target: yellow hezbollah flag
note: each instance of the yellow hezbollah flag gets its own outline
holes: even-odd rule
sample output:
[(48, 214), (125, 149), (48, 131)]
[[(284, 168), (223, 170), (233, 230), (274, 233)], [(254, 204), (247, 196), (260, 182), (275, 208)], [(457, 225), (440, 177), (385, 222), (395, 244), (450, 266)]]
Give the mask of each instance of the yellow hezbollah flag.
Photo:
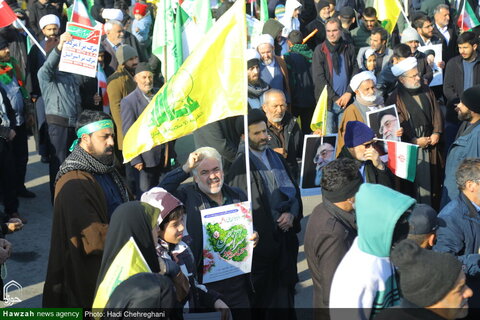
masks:
[(148, 265), (133, 238), (132, 236), (118, 253), (106, 273), (104, 278), (98, 288), (93, 305), (93, 309), (103, 309), (106, 305), (110, 296), (116, 287), (123, 281), (136, 274), (143, 272), (152, 272)]
[(377, 17), (381, 22), (382, 27), (388, 31), (391, 34), (396, 24), (401, 11), (400, 6), (399, 8), (398, 0), (374, 0), (374, 7), (377, 12)]
[(159, 145), (186, 135), (207, 124), (229, 117), (247, 114), (247, 66), (245, 58), (245, 53), (247, 40), (246, 29), (245, 0), (236, 2), (213, 26), (207, 33), (171, 79), (162, 87), (124, 137), (123, 148), (123, 154), (125, 162), (129, 162), (133, 158)]
[(310, 127), (313, 131), (320, 129), (322, 135), (326, 135), (326, 129), (328, 102), (328, 95), (327, 86), (325, 86), (321, 94), (316, 106), (312, 119)]

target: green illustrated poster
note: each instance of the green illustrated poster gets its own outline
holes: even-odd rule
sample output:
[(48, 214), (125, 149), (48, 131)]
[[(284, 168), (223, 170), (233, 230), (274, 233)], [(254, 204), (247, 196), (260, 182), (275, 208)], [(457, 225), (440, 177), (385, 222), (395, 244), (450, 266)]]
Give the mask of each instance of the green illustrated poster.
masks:
[(203, 282), (206, 283), (222, 280), (250, 272), (253, 250), (253, 242), (249, 240), (253, 232), (253, 224), (251, 211), (249, 202), (245, 202), (203, 210), (201, 211), (203, 228), (203, 237), (204, 241), (203, 246)]

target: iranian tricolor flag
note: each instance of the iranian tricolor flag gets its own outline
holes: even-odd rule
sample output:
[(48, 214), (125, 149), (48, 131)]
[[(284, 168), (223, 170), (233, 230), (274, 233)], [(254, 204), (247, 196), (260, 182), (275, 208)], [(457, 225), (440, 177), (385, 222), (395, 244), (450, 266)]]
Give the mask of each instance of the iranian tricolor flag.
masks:
[(413, 182), (415, 178), (416, 173), (417, 161), (417, 156), (418, 146), (411, 144), (402, 142), (392, 141), (386, 141), (388, 148), (388, 167), (395, 175), (399, 177)]
[(190, 54), (198, 43), (212, 26), (212, 19), (210, 5), (209, 1), (189, 0), (179, 0), (178, 3), (176, 18), (176, 40), (177, 46), (182, 48), (182, 61), (184, 61)]
[(468, 0), (464, 0), (464, 3), (461, 11), (457, 21), (457, 26), (463, 31), (467, 31), (479, 25), (480, 25), (480, 22), (475, 13), (472, 7), (472, 6)]
[(16, 14), (13, 11), (10, 7), (4, 0), (0, 0), (0, 17), (1, 15), (0, 24), (0, 28), (6, 27), (7, 26), (13, 23), (17, 18)]
[(72, 11), (70, 21), (74, 22), (88, 26), (94, 26), (90, 14), (82, 0), (75, 0), (73, 5), (72, 7)]
[(103, 107), (103, 111), (106, 113), (110, 113), (109, 106), (109, 101), (107, 91), (107, 78), (105, 73), (102, 67), (98, 63), (97, 74), (98, 86), (101, 90), (102, 94)]

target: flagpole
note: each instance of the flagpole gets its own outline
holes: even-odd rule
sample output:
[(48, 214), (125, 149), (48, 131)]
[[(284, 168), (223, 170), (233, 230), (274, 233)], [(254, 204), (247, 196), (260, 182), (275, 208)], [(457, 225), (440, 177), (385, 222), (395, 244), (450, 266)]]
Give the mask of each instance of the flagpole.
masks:
[(23, 29), (26, 32), (30, 38), (39, 49), (44, 55), (45, 56), (46, 56), (46, 52), (45, 51), (38, 42), (33, 36), (30, 32), (21, 21), (21, 20), (17, 18), (17, 22)]
[(248, 115), (244, 115), (244, 138), (245, 150), (246, 172), (247, 196), (252, 210), (252, 201), (251, 182), (250, 166), (249, 155), (250, 151), (249, 148), (248, 127)]
[[(399, 1), (401, 0), (397, 0), (397, 4), (399, 7), (403, 16), (406, 21), (409, 27), (410, 26), (412, 25), (409, 23), (408, 14), (407, 16), (406, 12), (403, 7), (402, 3)], [(407, 5), (408, 7), (408, 1), (405, 1)]]
[(463, 31), (464, 21), (465, 17), (464, 16), (465, 6), (465, 2), (468, 0), (463, 0), (463, 4), (461, 13), (460, 15), (462, 19), (461, 28), (462, 33)]

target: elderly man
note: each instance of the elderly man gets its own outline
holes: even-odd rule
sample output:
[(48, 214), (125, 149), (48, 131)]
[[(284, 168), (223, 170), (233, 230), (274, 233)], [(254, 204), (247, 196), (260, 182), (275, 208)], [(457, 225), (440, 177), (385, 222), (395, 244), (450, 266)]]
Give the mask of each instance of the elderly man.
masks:
[(457, 197), (459, 193), (457, 184), (455, 178), (455, 173), (462, 160), (469, 158), (480, 158), (480, 94), (479, 96), (480, 85), (476, 85), (463, 92), (460, 102), (456, 108), (458, 119), (462, 122), (455, 139), (449, 150), (446, 160), (445, 173), (445, 180), (443, 184), (441, 207), (443, 207), (453, 199)]
[(397, 117), (393, 114), (388, 111), (384, 111), (379, 113), (380, 125), (379, 130), (379, 134), (382, 139), (387, 140), (397, 140), (396, 137), (396, 132), (401, 128), (398, 128), (398, 121)]
[(450, 20), (450, 9), (448, 5), (442, 3), (437, 6), (434, 11), (434, 26), (433, 35), (442, 40), (442, 59), (447, 63), (450, 59), (458, 54), (456, 46), (457, 42), (457, 30), (453, 27), (449, 26)]
[(401, 181), (401, 191), (415, 198), (421, 203), (427, 204), (438, 210), (440, 203), (440, 187), (443, 180), (443, 169), (444, 165), (441, 153), (442, 148), (439, 146), (440, 138), (443, 132), (443, 119), (441, 110), (435, 97), (430, 88), (422, 83), (417, 66), (417, 60), (412, 56), (392, 66), (392, 72), (398, 79), (398, 85), (386, 101), (386, 105), (396, 104), (399, 117), (400, 124), (403, 129), (402, 141), (419, 145), (418, 154), (416, 176), (413, 183), (406, 180)]
[(76, 127), (77, 138), (71, 148), (72, 152), (62, 165), (56, 178), (55, 196), (52, 233), (48, 266), (43, 295), (43, 307), (70, 307), (91, 308), (95, 294), (96, 278), (100, 269), (104, 244), (110, 218), (113, 212), (120, 204), (129, 200), (129, 195), (121, 177), (115, 169), (114, 162), (114, 126), (110, 117), (103, 112), (86, 110), (79, 115)]
[(341, 150), (337, 158), (347, 158), (357, 160), (361, 162), (360, 171), (365, 182), (369, 183), (380, 184), (392, 188), (394, 187), (393, 175), (388, 167), (381, 161), (380, 154), (381, 149), (374, 141), (375, 135), (372, 129), (362, 122), (358, 121), (349, 121), (346, 126), (345, 135), (345, 144)]
[(280, 56), (276, 56), (274, 52), (274, 40), (269, 34), (262, 34), (257, 39), (257, 50), (260, 56), (260, 78), (266, 82), (271, 88), (282, 90), (287, 98), (287, 102), (289, 102), (290, 94), (289, 78), (287, 66), (284, 60)]
[[(296, 263), (298, 251), (298, 240), (296, 235), (300, 230), (300, 221), (303, 216), (302, 202), (297, 184), (290, 174), (283, 157), (268, 147), (267, 119), (261, 110), (255, 109), (249, 111), (248, 120), (248, 134), (250, 153), (250, 166), (252, 181), (252, 204), (254, 229), (258, 232), (261, 239), (254, 251), (252, 266), (252, 280), (254, 291), (252, 308), (260, 308), (258, 316), (263, 319), (273, 319), (270, 313), (279, 308), (285, 308), (285, 312), (275, 315), (287, 319), (295, 319), (294, 300), (294, 287), (298, 280)], [(246, 190), (246, 161), (244, 154), (233, 163), (226, 181), (231, 181), (231, 185)]]
[[(441, 211), (438, 217), (440, 219), (439, 228), (437, 231), (437, 241), (433, 249), (440, 252), (446, 252), (452, 254), (457, 257), (463, 265), (467, 276), (467, 283), (476, 293), (480, 288), (480, 283), (479, 279), (480, 273), (480, 218), (478, 213), (480, 206), (480, 159), (474, 158), (462, 160), (455, 172), (455, 181), (458, 188), (458, 192), (456, 196), (452, 196), (451, 200)], [(480, 297), (477, 296), (470, 300), (471, 305), (474, 309), (480, 307)]]
[(324, 167), (321, 182), (323, 201), (313, 211), (309, 218), (306, 228), (304, 243), (307, 261), (312, 277), (314, 290), (313, 295), (313, 306), (315, 310), (316, 319), (328, 319), (329, 296), (331, 283), (336, 269), (344, 256), (351, 246), (357, 234), (354, 205), (355, 201), (355, 195), (363, 181), (358, 169), (358, 165), (356, 161), (344, 158), (335, 160), (329, 163)]
[[(159, 186), (170, 192), (185, 204), (186, 212), (186, 228), (191, 239), (190, 245), (197, 267), (198, 282), (203, 283), (203, 233), (201, 215), (201, 210), (246, 201), (246, 196), (240, 189), (231, 187), (224, 183), (224, 175), (221, 156), (213, 147), (203, 147), (192, 152), (184, 165), (166, 173)], [(242, 275), (206, 284), (208, 288), (221, 293), (225, 302), (235, 315), (235, 309), (246, 308), (250, 307), (248, 295), (250, 291), (249, 279), (247, 275)], [(180, 185), (189, 177), (191, 173), (195, 182)], [(250, 240), (258, 240), (258, 235), (256, 234)]]
[(374, 50), (376, 58), (375, 75), (378, 76), (384, 67), (390, 62), (393, 52), (390, 48), (387, 47), (388, 36), (388, 32), (384, 28), (380, 27), (376, 27), (371, 31), (370, 42), (370, 46), (361, 48), (357, 55), (357, 63), (359, 66), (363, 65), (363, 61), (366, 51), (370, 48)]
[(113, 70), (117, 70), (118, 66), (122, 64), (119, 63), (115, 53), (123, 44), (128, 45), (132, 47), (137, 51), (138, 57), (140, 62), (147, 62), (147, 57), (137, 39), (130, 32), (126, 31), (123, 25), (120, 21), (116, 20), (110, 20), (104, 24), (104, 28), (106, 36), (101, 43), (104, 47), (106, 52), (110, 59), (110, 66)]
[(357, 74), (350, 80), (350, 89), (356, 93), (355, 98), (352, 104), (349, 105), (345, 110), (341, 122), (339, 126), (337, 142), (337, 156), (339, 155), (344, 145), (344, 141), (347, 123), (350, 121), (359, 121), (367, 124), (367, 117), (366, 113), (377, 109), (383, 107), (383, 98), (376, 96), (376, 77), (371, 71), (364, 71)]
[[(124, 98), (120, 102), (121, 109), (122, 129), (124, 136), (133, 124), (139, 117), (151, 101), (158, 89), (153, 89), (153, 73), (150, 67), (147, 63), (141, 63), (136, 67), (134, 79), (138, 87)], [(139, 200), (141, 194), (158, 185), (161, 175), (169, 170), (170, 166), (170, 159), (173, 152), (174, 143), (168, 143), (157, 146), (150, 150), (141, 154), (130, 161), (130, 165), (138, 171), (138, 179), (137, 184), (139, 188), (136, 195)]]
[(348, 86), (348, 80), (358, 72), (358, 66), (353, 45), (344, 42), (341, 36), (341, 22), (336, 18), (331, 18), (326, 23), (327, 39), (315, 49), (312, 60), (312, 74), (315, 90), (315, 97), (317, 101), (325, 87), (327, 88), (328, 96), (327, 133), (337, 133), (341, 115), (344, 110), (349, 104), (353, 92)]
[(264, 93), (263, 103), (262, 108), (266, 115), (268, 121), (267, 126), (267, 131), (270, 136), (268, 146), (285, 158), (291, 173), (297, 182), (299, 178), (299, 171), (297, 158), (301, 158), (303, 147), (303, 134), (295, 118), (291, 113), (287, 111), (287, 106), (285, 96), (281, 90), (271, 89)]
[(51, 51), (45, 62), (38, 72), (38, 79), (45, 107), (46, 121), (48, 125), (50, 159), (49, 168), (51, 198), (53, 203), (54, 191), (54, 185), (59, 166), (63, 163), (68, 154), (68, 149), (75, 138), (75, 125), (77, 118), (81, 111), (81, 98), (79, 92), (78, 82), (74, 74), (60, 71), (58, 69), (61, 53), (64, 43), (71, 40), (72, 36), (67, 32), (60, 36), (60, 40), (56, 48)]

